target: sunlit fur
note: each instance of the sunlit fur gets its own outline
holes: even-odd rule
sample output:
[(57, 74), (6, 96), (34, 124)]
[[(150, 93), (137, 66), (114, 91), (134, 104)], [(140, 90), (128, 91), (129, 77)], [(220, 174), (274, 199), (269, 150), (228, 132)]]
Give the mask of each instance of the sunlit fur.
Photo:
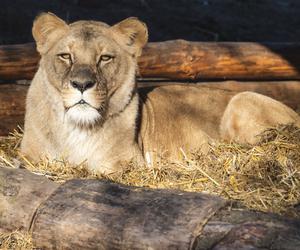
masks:
[[(63, 158), (74, 164), (86, 163), (91, 170), (108, 173), (118, 169), (119, 162), (135, 158), (142, 160), (142, 156), (136, 140), (136, 125), (138, 105), (135, 77), (137, 65), (137, 58), (147, 41), (147, 29), (145, 25), (135, 18), (130, 18), (112, 26), (97, 21), (79, 21), (68, 25), (53, 14), (44, 13), (35, 20), (33, 27), (33, 33), (41, 58), (38, 70), (29, 89), (27, 97), (24, 136), (21, 147), (22, 153), (36, 161), (45, 156), (50, 159)], [(94, 83), (88, 88), (83, 90), (77, 87), (88, 82)], [(103, 61), (102, 58), (109, 58)]]
[[(82, 93), (76, 89), (72, 89), (68, 88), (68, 91), (63, 91), (63, 100), (66, 112), (66, 119), (69, 119), (69, 121), (81, 127), (84, 126), (88, 127), (89, 126), (93, 126), (97, 123), (103, 121), (105, 117), (106, 101), (101, 99), (101, 96), (98, 91), (88, 90)], [(86, 103), (80, 104), (79, 102), (83, 101)]]
[(86, 104), (82, 104), (84, 105), (76, 105), (70, 108), (66, 113), (66, 117), (72, 122), (80, 126), (86, 126), (93, 125), (102, 118), (98, 111), (94, 108), (93, 108)]
[[(69, 25), (54, 15), (44, 13), (35, 20), (33, 27), (33, 35), (37, 43), (37, 48), (41, 55), (40, 65), (27, 94), (24, 135), (21, 146), (22, 153), (36, 161), (45, 156), (49, 159), (63, 158), (74, 164), (86, 163), (90, 169), (99, 173), (109, 173), (120, 170), (121, 162), (136, 159), (143, 163), (143, 154), (147, 156), (147, 162), (150, 166), (153, 161), (153, 152), (166, 153), (172, 160), (189, 159), (185, 152), (202, 149), (204, 154), (213, 140), (236, 140), (243, 143), (256, 143), (258, 134), (267, 128), (282, 123), (294, 123), (300, 127), (300, 118), (297, 113), (285, 105), (268, 97), (251, 92), (237, 93), (197, 86), (172, 85), (158, 87), (145, 94), (140, 93), (140, 100), (136, 88), (135, 75), (137, 67), (137, 59), (147, 41), (147, 27), (135, 18), (129, 18), (111, 27), (101, 22), (81, 21)], [(79, 91), (73, 81), (96, 83), (84, 91)], [(100, 61), (101, 55), (108, 55), (111, 60)]]

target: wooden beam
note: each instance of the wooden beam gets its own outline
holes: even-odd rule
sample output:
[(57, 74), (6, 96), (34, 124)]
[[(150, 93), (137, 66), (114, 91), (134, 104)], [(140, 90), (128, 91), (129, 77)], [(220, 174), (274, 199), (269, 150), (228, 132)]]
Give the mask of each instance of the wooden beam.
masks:
[(33, 43), (27, 43), (29, 44), (6, 45), (0, 45), (0, 79), (3, 80), (28, 79), (32, 79), (38, 67), (38, 63), (40, 58), (38, 53)]
[[(284, 103), (300, 113), (300, 81), (289, 81), (267, 82), (249, 82), (227, 81), (221, 82), (208, 82), (194, 83), (202, 86), (225, 89), (237, 92), (248, 91), (252, 91), (267, 95)], [(15, 84), (0, 84), (0, 136), (6, 135), (15, 129), (18, 125), (22, 126), (24, 121), (25, 105), (26, 91), (27, 93), (28, 86)], [(146, 87), (174, 84), (187, 84), (182, 82), (139, 82), (139, 88)]]
[(35, 175), (23, 169), (0, 167), (0, 216), (1, 232), (7, 232), (18, 229), (26, 232), (31, 231), (34, 247), (40, 249), (205, 249), (219, 248), (224, 249), (297, 249), (300, 243), (300, 225), (298, 221), (260, 212), (250, 211), (237, 204), (226, 201), (216, 196), (200, 193), (186, 192), (175, 190), (150, 189), (127, 186), (100, 180), (72, 180), (60, 185), (51, 182), (44, 177)]
[(25, 107), (25, 103), (26, 95), (28, 88), (28, 86), (15, 84), (0, 84), (0, 136), (6, 135), (16, 129), (18, 125), (22, 126), (24, 122)]
[[(174, 40), (165, 42), (149, 43), (145, 48), (143, 54), (139, 60), (140, 76), (144, 78), (164, 78), (176, 80), (206, 80), (210, 79), (243, 80), (300, 80), (300, 43), (269, 43), (262, 44), (256, 43), (234, 42), (190, 42), (182, 40)], [(23, 79), (32, 79), (37, 67), (39, 56), (35, 49), (35, 44), (21, 44), (19, 45), (6, 45), (0, 46), (0, 79), (4, 80)]]
[(212, 79), (235, 80), (255, 80), (286, 79), (290, 80), (295, 79), (300, 79), (300, 74), (299, 70), (300, 64), (300, 44), (271, 44), (247, 43), (243, 42), (239, 43), (221, 42), (216, 43), (208, 42), (189, 42), (181, 40), (163, 42), (148, 44), (144, 51), (143, 56), (139, 59), (140, 72), (143, 77), (163, 77), (171, 79), (184, 80), (205, 80)]

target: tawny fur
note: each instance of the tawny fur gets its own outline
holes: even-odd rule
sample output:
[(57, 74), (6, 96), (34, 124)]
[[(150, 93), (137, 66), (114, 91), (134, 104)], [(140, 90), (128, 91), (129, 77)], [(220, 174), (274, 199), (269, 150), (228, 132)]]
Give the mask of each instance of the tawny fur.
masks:
[[(287, 106), (266, 96), (250, 92), (246, 92), (237, 94), (227, 91), (196, 86), (167, 86), (155, 88), (151, 91), (146, 89), (140, 91), (139, 96), (136, 90), (135, 75), (137, 67), (137, 59), (147, 41), (147, 27), (135, 18), (129, 18), (113, 26), (109, 26), (103, 23), (90, 21), (81, 21), (69, 25), (54, 15), (44, 13), (34, 21), (33, 32), (41, 58), (39, 69), (32, 82), (27, 97), (24, 136), (21, 146), (22, 153), (36, 161), (42, 158), (55, 159), (63, 158), (74, 164), (85, 162), (91, 170), (102, 173), (108, 173), (119, 170), (120, 162), (134, 159), (143, 162), (143, 157), (163, 152), (171, 158), (178, 158), (182, 152), (197, 148), (207, 150), (208, 141), (222, 139), (255, 143), (257, 134), (268, 127), (286, 123), (294, 123), (300, 127), (300, 116)], [(95, 85), (82, 93), (73, 87), (71, 82), (76, 80), (76, 82), (95, 81)], [(108, 62), (100, 56), (112, 54)], [(78, 104), (82, 98), (87, 104)]]

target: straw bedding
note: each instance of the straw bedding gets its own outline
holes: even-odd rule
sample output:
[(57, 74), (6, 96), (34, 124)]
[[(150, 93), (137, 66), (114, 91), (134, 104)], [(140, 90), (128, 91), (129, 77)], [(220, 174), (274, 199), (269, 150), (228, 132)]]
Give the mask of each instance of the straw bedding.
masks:
[(29, 249), (33, 249), (33, 246), (31, 240), (31, 236), (28, 234), (21, 233), (17, 231), (15, 231), (10, 233), (4, 234), (0, 233), (0, 249), (14, 249), (18, 250)]
[(74, 178), (104, 178), (120, 183), (131, 185), (155, 188), (169, 188), (216, 194), (232, 199), (239, 200), (248, 207), (262, 211), (283, 212), (300, 202), (300, 129), (290, 124), (268, 129), (260, 135), (260, 141), (255, 145), (243, 145), (232, 142), (231, 143), (219, 142), (210, 145), (209, 153), (205, 155), (199, 152), (182, 152), (182, 161), (170, 162), (160, 155), (152, 166), (138, 166), (131, 162), (123, 165), (122, 170), (114, 174), (98, 176), (88, 171), (83, 164), (78, 166), (72, 166), (62, 160), (50, 162), (46, 160), (41, 161), (37, 164), (32, 163), (17, 151), (22, 137), (21, 130), (15, 131), (11, 135), (0, 140), (0, 162), (13, 167), (24, 167), (37, 174), (44, 175), (50, 179), (59, 182)]
[[(287, 124), (268, 129), (259, 136), (259, 142), (255, 145), (244, 145), (231, 142), (216, 142), (210, 145), (210, 149), (207, 155), (197, 152), (182, 152), (182, 162), (169, 162), (163, 155), (159, 156), (152, 166), (138, 166), (131, 162), (124, 164), (119, 172), (109, 175), (96, 175), (88, 171), (83, 164), (79, 166), (72, 166), (62, 160), (50, 162), (45, 159), (37, 164), (32, 163), (18, 152), (18, 148), (22, 138), (22, 133), (20, 129), (9, 136), (0, 139), (0, 163), (13, 167), (24, 167), (36, 174), (43, 175), (56, 182), (63, 182), (69, 179), (78, 178), (93, 178), (108, 179), (117, 183), (154, 188), (167, 188), (215, 194), (231, 199), (238, 200), (248, 208), (263, 211), (273, 212), (299, 218), (300, 188), (300, 128)], [(18, 244), (18, 236), (27, 238), (15, 232), (11, 235), (0, 235), (0, 248), (5, 248), (5, 244)], [(30, 240), (22, 240), (23, 244), (30, 244)], [(7, 243), (9, 236), (13, 239), (11, 243)]]

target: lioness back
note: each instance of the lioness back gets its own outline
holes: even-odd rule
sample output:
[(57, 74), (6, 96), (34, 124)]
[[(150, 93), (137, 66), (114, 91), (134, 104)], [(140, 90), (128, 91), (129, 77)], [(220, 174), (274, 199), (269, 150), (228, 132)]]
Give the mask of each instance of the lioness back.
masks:
[(206, 147), (210, 139), (219, 139), (220, 135), (219, 128), (222, 117), (228, 103), (234, 94), (233, 92), (193, 85), (174, 85), (170, 86), (164, 86), (155, 88), (151, 91), (145, 89), (141, 89), (140, 94), (143, 104), (141, 112), (141, 118), (140, 145), (145, 153), (152, 151), (163, 152), (174, 155), (181, 155), (180, 150), (188, 151), (191, 149)]

